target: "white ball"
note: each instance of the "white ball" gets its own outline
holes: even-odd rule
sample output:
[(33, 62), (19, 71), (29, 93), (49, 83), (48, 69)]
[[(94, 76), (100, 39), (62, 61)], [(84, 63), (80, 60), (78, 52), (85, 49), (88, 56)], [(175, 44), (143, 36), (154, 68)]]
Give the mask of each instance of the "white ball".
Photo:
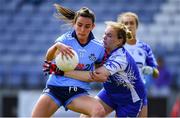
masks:
[(59, 69), (63, 71), (70, 71), (75, 69), (79, 62), (79, 58), (77, 54), (74, 50), (72, 50), (74, 54), (72, 58), (68, 55), (66, 57), (65, 55), (63, 56), (61, 52), (56, 56), (55, 61), (56, 64)]

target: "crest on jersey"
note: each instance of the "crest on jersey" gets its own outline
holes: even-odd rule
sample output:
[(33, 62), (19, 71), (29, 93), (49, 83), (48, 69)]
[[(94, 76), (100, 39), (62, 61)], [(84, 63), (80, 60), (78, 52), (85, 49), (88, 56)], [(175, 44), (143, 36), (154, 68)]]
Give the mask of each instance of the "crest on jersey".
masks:
[(96, 61), (96, 57), (95, 54), (90, 54), (89, 59), (92, 61)]

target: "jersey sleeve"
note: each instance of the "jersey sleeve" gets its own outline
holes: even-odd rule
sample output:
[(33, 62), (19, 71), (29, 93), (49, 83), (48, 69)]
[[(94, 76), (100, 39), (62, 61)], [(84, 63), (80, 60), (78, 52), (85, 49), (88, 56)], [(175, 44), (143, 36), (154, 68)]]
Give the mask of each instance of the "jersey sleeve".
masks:
[(146, 49), (145, 49), (147, 53), (146, 60), (146, 65), (149, 66), (157, 68), (157, 64), (158, 65), (153, 53), (152, 50), (149, 45), (146, 45)]
[(55, 43), (60, 42), (62, 42), (63, 44), (65, 37), (65, 35), (62, 35), (58, 37), (55, 41)]
[(112, 55), (112, 57), (111, 55), (103, 65), (110, 73), (112, 75), (120, 71), (124, 71), (126, 69), (127, 65), (127, 61), (125, 56), (119, 55)]
[(96, 64), (101, 64), (102, 63), (105, 52), (104, 46), (103, 48), (102, 46), (101, 51), (98, 58), (96, 62)]

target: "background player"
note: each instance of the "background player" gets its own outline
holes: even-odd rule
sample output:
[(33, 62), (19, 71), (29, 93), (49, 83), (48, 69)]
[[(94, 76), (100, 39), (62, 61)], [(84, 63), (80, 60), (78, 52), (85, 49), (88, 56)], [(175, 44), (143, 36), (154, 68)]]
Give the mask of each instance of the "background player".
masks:
[[(137, 39), (136, 34), (138, 27), (139, 23), (139, 19), (137, 15), (138, 14), (136, 14), (132, 12), (127, 12), (120, 14), (117, 19), (117, 21), (126, 25), (128, 29), (132, 32), (133, 37), (132, 40), (127, 40), (127, 41), (124, 47), (126, 48), (131, 55), (135, 60), (140, 72), (141, 76), (143, 79), (144, 85), (146, 81), (144, 75), (153, 75), (153, 77), (157, 78), (159, 74), (159, 71), (157, 69), (157, 64), (156, 59), (155, 59), (152, 51), (149, 45), (144, 42), (141, 41)], [(147, 98), (145, 102), (144, 100), (144, 105), (142, 110), (140, 114), (140, 117), (147, 117)]]

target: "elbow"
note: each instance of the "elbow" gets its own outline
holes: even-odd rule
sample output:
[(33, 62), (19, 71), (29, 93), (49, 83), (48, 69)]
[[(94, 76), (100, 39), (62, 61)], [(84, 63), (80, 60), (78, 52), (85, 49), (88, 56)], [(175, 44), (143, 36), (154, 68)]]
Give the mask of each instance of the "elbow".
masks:
[(53, 57), (50, 51), (50, 49), (48, 49), (48, 50), (45, 57), (46, 60), (49, 61), (53, 60)]
[(47, 52), (45, 58), (48, 62), (49, 61), (53, 60), (55, 55), (56, 49), (56, 48), (57, 47), (53, 46), (51, 47), (47, 50)]

